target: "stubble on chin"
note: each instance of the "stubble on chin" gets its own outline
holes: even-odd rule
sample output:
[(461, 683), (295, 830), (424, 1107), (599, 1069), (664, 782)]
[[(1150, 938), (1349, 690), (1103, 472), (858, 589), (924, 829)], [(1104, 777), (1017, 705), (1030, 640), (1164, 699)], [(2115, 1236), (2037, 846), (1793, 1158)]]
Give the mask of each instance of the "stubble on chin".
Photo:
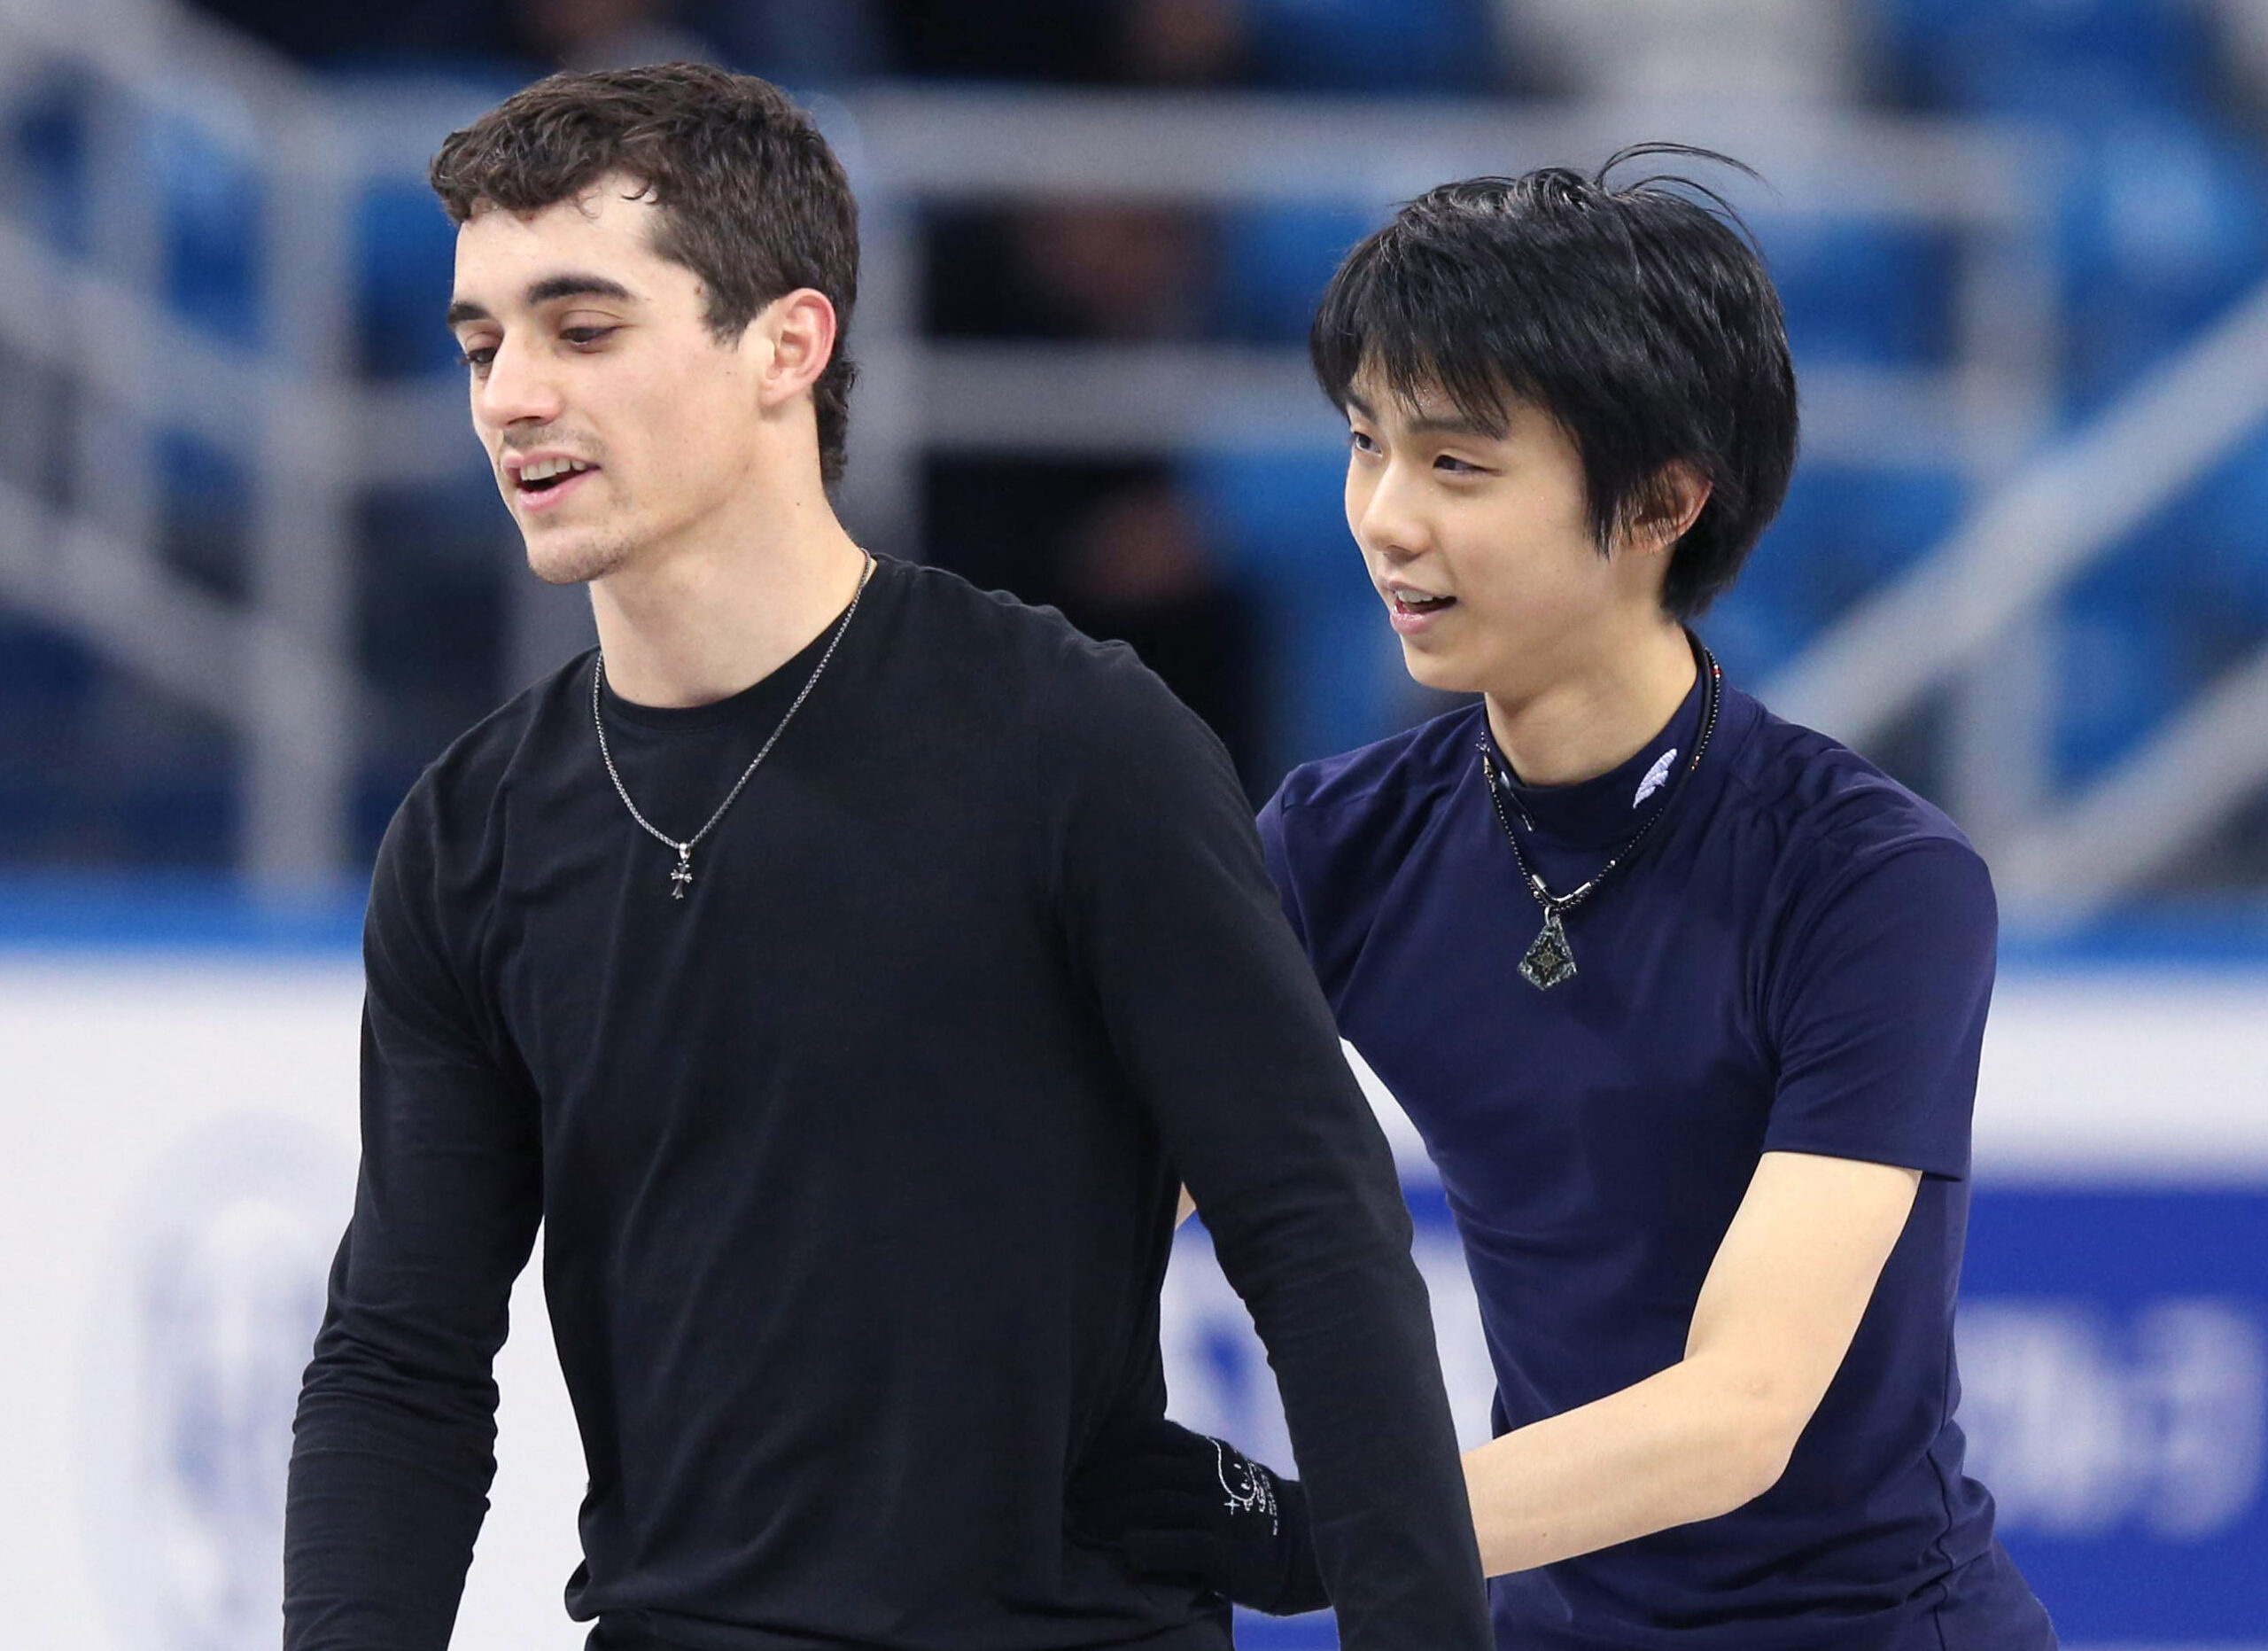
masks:
[(528, 567), (541, 581), (556, 586), (586, 584), (608, 576), (621, 568), (630, 557), (634, 548), (628, 541), (610, 537), (594, 537), (566, 543), (545, 543), (533, 535), (526, 535), (525, 541)]

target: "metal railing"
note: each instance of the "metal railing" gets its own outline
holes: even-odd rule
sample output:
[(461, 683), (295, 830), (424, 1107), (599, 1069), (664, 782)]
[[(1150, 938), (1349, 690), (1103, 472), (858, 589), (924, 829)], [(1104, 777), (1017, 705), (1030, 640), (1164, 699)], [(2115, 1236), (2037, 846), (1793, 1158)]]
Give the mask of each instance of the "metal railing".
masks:
[[(27, 0), (0, 0), (0, 108), (65, 81), (84, 144), (82, 200), (89, 229), (83, 256), (66, 257), (0, 215), (0, 344), (46, 393), (16, 396), (0, 445), (19, 458), (59, 443), (69, 454), (58, 486), (43, 491), (33, 463), (13, 463), (0, 490), (0, 593), (216, 718), (241, 736), (242, 868), (254, 886), (281, 896), (323, 887), (346, 868), (358, 698), (350, 646), (351, 525), (361, 399), (351, 378), (354, 177), (333, 109), (302, 77), (174, 7), (98, 0), (65, 9)], [(163, 198), (153, 171), (161, 122), (180, 122), (260, 173), (266, 186), (256, 235), (265, 345), (253, 348), (218, 341), (175, 320), (163, 293)], [(169, 569), (160, 548), (159, 432), (185, 430), (240, 465), (251, 481), (245, 591), (238, 601), (205, 591)]]
[[(2268, 421), (2268, 284), (2088, 424), (2046, 452), (1984, 498), (1949, 540), (1907, 579), (1875, 595), (1821, 638), (1767, 690), (1783, 713), (1861, 744), (1884, 732), (1932, 692), (1993, 667), (1998, 655), (2023, 645), (2062, 592)], [(2004, 899), (2019, 915), (2045, 925), (2076, 923), (2143, 884), (2268, 783), (2268, 645), (2264, 645), (2077, 797), (2043, 798), (2028, 815), (2008, 822), (1991, 845)], [(2019, 738), (2045, 743), (2044, 704), (2018, 720)], [(2001, 762), (2026, 760), (2003, 739), (1996, 747)]]
[[(359, 488), (462, 475), (478, 463), (454, 379), (380, 387), (351, 378), (352, 207), (370, 182), (418, 178), (439, 136), (478, 110), (486, 95), (440, 82), (329, 89), (166, 4), (97, 0), (65, 12), (48, 0), (0, 0), (0, 106), (46, 69), (82, 77), (97, 146), (87, 170), (97, 233), (86, 258), (63, 257), (0, 211), (0, 347), (70, 387), (80, 421), (70, 485), (43, 498), (19, 479), (0, 498), (0, 592), (240, 730), (245, 743), (243, 868), (258, 885), (284, 891), (329, 877), (343, 865), (361, 692), (350, 661), (352, 517)], [(1815, 371), (1806, 375), (1806, 451), (1816, 459), (1958, 469), (1980, 487), (1997, 485), (2039, 442), (2054, 354), (2051, 266), (2035, 147), (2019, 135), (1977, 126), (1817, 111), (1579, 107), (877, 87), (817, 106), (861, 194), (865, 271), (852, 343), (864, 365), (843, 502), (852, 528), (876, 548), (920, 554), (920, 463), (936, 453), (1333, 449), (1341, 436), (1311, 391), (1300, 349), (1186, 344), (1033, 344), (925, 339), (920, 329), (924, 212), (933, 206), (1115, 199), (1202, 207), (1333, 201), (1379, 211), (1449, 176), (1597, 159), (1635, 137), (1672, 136), (1739, 153), (1774, 180), (1763, 212), (1878, 219), (1943, 230), (1958, 247), (1952, 360), (1936, 370)], [(184, 120), (261, 174), (264, 348), (226, 346), (169, 318), (157, 280), (158, 194), (141, 156), (148, 121)], [(251, 587), (241, 601), (204, 592), (167, 571), (155, 538), (155, 430), (189, 428), (243, 462), (255, 498)], [(517, 598), (566, 645), (588, 621), (561, 594), (519, 579)]]
[(1637, 137), (1666, 136), (1738, 154), (1773, 181), (1764, 212), (1942, 227), (1959, 240), (1952, 361), (1938, 370), (1827, 368), (1805, 378), (1807, 452), (1857, 463), (1951, 467), (1979, 480), (1999, 476), (2031, 449), (2044, 426), (2053, 369), (2053, 269), (2032, 142), (2000, 128), (1822, 111), (1444, 104), (1280, 97), (906, 90), (874, 90), (836, 107), (862, 203), (867, 294), (862, 297), (857, 345), (869, 361), (847, 497), (875, 531), (919, 542), (909, 453), (929, 449), (1073, 453), (1210, 448), (1336, 448), (1344, 435), (1315, 396), (1302, 350), (1183, 345), (1014, 345), (921, 339), (912, 308), (920, 284), (920, 206), (1102, 199), (1200, 206), (1340, 203), (1383, 211), (1448, 178), (1601, 159)]

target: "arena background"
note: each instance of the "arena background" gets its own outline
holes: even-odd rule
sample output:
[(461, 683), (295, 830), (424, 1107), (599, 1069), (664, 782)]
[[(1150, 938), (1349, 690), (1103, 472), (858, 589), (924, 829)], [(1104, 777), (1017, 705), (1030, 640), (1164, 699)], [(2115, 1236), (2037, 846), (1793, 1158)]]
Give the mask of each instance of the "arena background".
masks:
[[(412, 776), (461, 727), (587, 639), (587, 610), (529, 579), (465, 424), (443, 306), (451, 235), (420, 181), (438, 137), (545, 67), (700, 55), (772, 74), (819, 113), (863, 198), (866, 257), (846, 516), (872, 547), (959, 567), (1132, 642), (1227, 738), (1258, 798), (1292, 762), (1356, 743), (1434, 709), (1407, 687), (1338, 516), (1340, 432), (1304, 378), (1304, 319), (1335, 257), (1398, 201), (1446, 177), (1588, 160), (1648, 137), (1711, 144), (1759, 166), (1774, 187), (1737, 186), (1787, 298), (1806, 405), (1797, 487), (1741, 588), (1701, 627), (1736, 681), (1865, 751), (1955, 814), (1993, 863), (2008, 929), (1978, 1111), (1977, 1204), (1960, 1333), (1969, 1427), (2008, 1540), (2074, 1647), (2268, 1647), (2268, 0), (420, 0), (356, 9), (290, 0), (0, 0), (0, 1570), (10, 1648), (227, 1651), (276, 1643), (281, 1490), (291, 1404), (354, 1171), (355, 923), (376, 837)], [(501, 1471), (455, 1642), (472, 1649), (579, 1646), (560, 1607), (582, 1473), (531, 1275), (502, 1362)], [(1287, 1458), (1266, 1367), (1193, 1227), (1169, 1281), (1168, 1328), (1176, 1413)], [(1489, 1383), (1464, 1275), (1422, 1150), (1394, 1128), (1461, 1426), (1482, 1436)], [(1330, 1646), (1323, 1617), (1245, 1625), (1248, 1646)]]

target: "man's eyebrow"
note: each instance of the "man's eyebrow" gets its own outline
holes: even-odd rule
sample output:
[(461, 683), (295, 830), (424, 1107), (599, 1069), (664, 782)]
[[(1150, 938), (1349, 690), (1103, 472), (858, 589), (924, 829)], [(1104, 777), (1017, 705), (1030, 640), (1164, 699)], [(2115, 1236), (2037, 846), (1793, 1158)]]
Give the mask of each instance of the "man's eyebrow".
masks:
[[(1415, 416), (1409, 420), (1406, 428), (1411, 434), (1440, 434), (1462, 435), (1493, 440), (1499, 438), (1503, 432), (1490, 428), (1470, 417), (1456, 413)], [(1375, 410), (1363, 398), (1351, 390), (1345, 393), (1343, 399), (1348, 410), (1372, 423), (1379, 422)]]
[(1411, 433), (1463, 435), (1494, 440), (1502, 434), (1501, 431), (1492, 430), (1474, 419), (1461, 414), (1440, 414), (1414, 417), (1409, 422), (1407, 427)]
[[(639, 296), (622, 283), (600, 275), (580, 272), (564, 272), (540, 278), (530, 284), (523, 295), (523, 302), (531, 308), (568, 298), (598, 298), (635, 302)], [(483, 306), (464, 299), (452, 302), (445, 315), (445, 323), (452, 328), (468, 322), (494, 320), (493, 315)]]
[(569, 272), (544, 277), (529, 284), (523, 300), (531, 308), (571, 297), (594, 297), (635, 302), (638, 295), (620, 282), (594, 274)]

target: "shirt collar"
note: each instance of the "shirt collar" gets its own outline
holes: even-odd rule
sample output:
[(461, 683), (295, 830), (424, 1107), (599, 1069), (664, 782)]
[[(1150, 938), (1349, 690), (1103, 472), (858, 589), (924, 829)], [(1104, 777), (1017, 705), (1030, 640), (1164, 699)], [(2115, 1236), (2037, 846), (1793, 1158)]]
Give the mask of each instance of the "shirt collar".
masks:
[(1697, 672), (1695, 684), (1666, 724), (1636, 753), (1612, 770), (1584, 781), (1557, 786), (1531, 785), (1519, 782), (1490, 733), (1487, 735), (1490, 752), (1503, 779), (1504, 793), (1517, 825), (1573, 846), (1602, 846), (1626, 839), (1641, 827), (1692, 758), (1694, 742), (1698, 738), (1705, 684)]

